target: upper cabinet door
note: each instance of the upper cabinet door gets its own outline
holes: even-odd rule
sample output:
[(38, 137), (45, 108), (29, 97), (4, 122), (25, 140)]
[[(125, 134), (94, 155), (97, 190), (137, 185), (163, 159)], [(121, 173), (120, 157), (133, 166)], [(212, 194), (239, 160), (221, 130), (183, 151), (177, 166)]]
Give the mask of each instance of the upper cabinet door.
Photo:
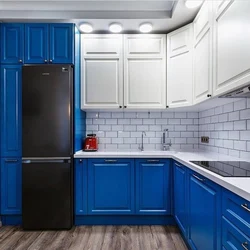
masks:
[(21, 86), (21, 79), (22, 65), (2, 65), (1, 68), (1, 157), (12, 157), (21, 156), (22, 152), (22, 144), (21, 140), (22, 136), (22, 125), (21, 102), (22, 89)]
[(194, 103), (198, 103), (203, 101), (211, 97), (212, 93), (212, 1), (205, 1), (194, 21)]
[(250, 31), (249, 27), (250, 21), (250, 1), (229, 1), (224, 0), (219, 2), (214, 7), (215, 14), (214, 27), (214, 42), (215, 46), (214, 53), (214, 94), (218, 95), (237, 88), (250, 82)]
[(157, 109), (157, 108), (161, 109), (166, 108), (166, 57), (165, 53), (166, 41), (166, 35), (125, 35), (124, 40), (124, 107), (130, 109)]
[(12, 24), (8, 23), (5, 23), (1, 25), (1, 63), (8, 64), (12, 64), (23, 63), (24, 51), (24, 26), (23, 24), (13, 23)]
[(74, 60), (74, 24), (51, 24), (50, 27), (50, 47), (49, 52), (50, 50), (50, 56), (49, 61), (50, 63), (67, 64), (73, 64)]
[(25, 27), (25, 53), (24, 62), (28, 64), (33, 64), (37, 63), (41, 64), (44, 63), (48, 63), (48, 24), (26, 24)]
[(82, 73), (83, 71), (81, 85), (82, 86), (81, 93), (81, 108), (84, 109), (115, 109), (122, 108), (123, 102), (123, 68), (122, 45), (122, 35), (82, 35)]
[(186, 106), (192, 105), (193, 101), (193, 25), (191, 24), (177, 30), (167, 35), (167, 98), (167, 104), (170, 108)]

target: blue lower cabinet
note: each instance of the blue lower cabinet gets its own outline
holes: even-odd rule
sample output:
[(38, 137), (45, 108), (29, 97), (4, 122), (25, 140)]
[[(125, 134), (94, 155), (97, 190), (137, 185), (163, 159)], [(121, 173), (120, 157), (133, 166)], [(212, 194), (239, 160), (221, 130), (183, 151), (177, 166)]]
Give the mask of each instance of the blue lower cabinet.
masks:
[[(250, 238), (244, 233), (248, 233), (246, 232), (243, 233), (242, 231), (241, 231), (234, 225), (228, 220), (224, 217), (223, 216), (222, 223), (222, 243), (224, 248), (228, 250), (244, 249), (246, 250), (250, 248)], [(250, 229), (249, 227), (248, 232), (249, 234)]]
[(219, 186), (200, 175), (192, 171), (189, 171), (188, 176), (188, 212), (189, 216), (188, 225), (188, 241), (192, 249), (201, 250), (217, 250), (221, 249), (221, 190)]
[(171, 171), (170, 166), (170, 160), (160, 159), (138, 159), (134, 162), (136, 162), (136, 214), (140, 214), (144, 215), (148, 214), (153, 215), (171, 215), (170, 207), (171, 209), (170, 202), (171, 202), (170, 191), (171, 186), (170, 179), (170, 175)]
[(75, 215), (86, 215), (87, 213), (87, 160), (85, 159), (75, 159), (74, 164), (74, 189), (75, 211)]
[(174, 215), (177, 223), (182, 232), (185, 237), (187, 236), (187, 221), (188, 217), (187, 196), (187, 181), (188, 177), (187, 172), (187, 168), (181, 164), (177, 162), (173, 162), (174, 183), (173, 188), (174, 208)]
[(20, 215), (21, 213), (21, 201), (22, 187), (21, 183), (22, 175), (21, 169), (22, 167), (22, 163), (21, 158), (2, 158), (1, 161), (1, 215)]
[(88, 164), (88, 214), (95, 214), (99, 215), (106, 214), (134, 214), (134, 160), (128, 159), (88, 159)]

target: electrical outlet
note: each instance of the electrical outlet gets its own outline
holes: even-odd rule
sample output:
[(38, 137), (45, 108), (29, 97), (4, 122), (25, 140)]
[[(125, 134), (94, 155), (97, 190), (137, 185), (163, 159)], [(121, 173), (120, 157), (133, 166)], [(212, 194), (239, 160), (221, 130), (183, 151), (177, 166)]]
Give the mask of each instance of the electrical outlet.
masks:
[(209, 137), (207, 136), (201, 136), (201, 142), (204, 143), (209, 143)]

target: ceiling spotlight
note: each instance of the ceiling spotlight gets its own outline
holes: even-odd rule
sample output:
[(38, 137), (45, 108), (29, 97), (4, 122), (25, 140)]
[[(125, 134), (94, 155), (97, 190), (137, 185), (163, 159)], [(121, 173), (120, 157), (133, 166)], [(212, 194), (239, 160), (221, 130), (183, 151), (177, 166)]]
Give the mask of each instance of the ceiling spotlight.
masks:
[(186, 0), (185, 3), (186, 7), (189, 8), (194, 8), (198, 7), (202, 4), (203, 0)]
[(142, 33), (148, 33), (152, 31), (153, 27), (151, 23), (145, 23), (141, 24), (139, 28)]
[(112, 23), (111, 25), (110, 23), (109, 29), (111, 32), (116, 33), (120, 33), (123, 29), (121, 24), (117, 23)]
[(89, 23), (84, 23), (79, 26), (81, 27), (79, 27), (82, 32), (87, 33), (91, 33), (93, 30), (92, 24), (91, 26)]

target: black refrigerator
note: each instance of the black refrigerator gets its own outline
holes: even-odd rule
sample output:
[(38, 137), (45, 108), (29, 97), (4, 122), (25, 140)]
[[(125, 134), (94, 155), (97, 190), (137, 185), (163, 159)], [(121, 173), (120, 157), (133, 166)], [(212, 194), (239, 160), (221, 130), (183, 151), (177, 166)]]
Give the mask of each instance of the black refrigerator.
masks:
[(72, 167), (73, 143), (73, 67), (70, 65), (24, 65), (22, 71), (22, 208), (23, 228), (27, 230), (68, 229), (72, 228), (73, 220), (73, 171)]

